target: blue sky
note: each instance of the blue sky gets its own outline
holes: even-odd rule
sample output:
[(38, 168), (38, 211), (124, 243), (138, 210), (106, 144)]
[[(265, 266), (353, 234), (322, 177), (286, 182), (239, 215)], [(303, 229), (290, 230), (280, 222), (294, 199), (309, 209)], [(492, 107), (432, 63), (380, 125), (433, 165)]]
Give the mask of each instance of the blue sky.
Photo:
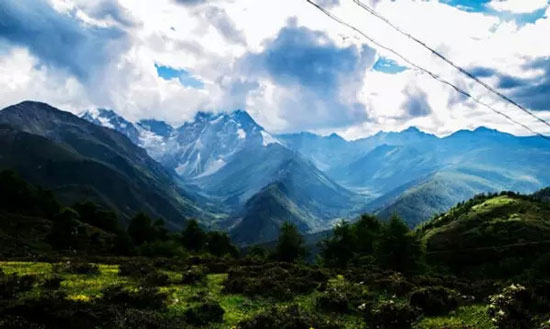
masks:
[(402, 72), (408, 69), (407, 68), (407, 67), (397, 64), (397, 62), (391, 59), (384, 57), (380, 57), (375, 63), (372, 69), (382, 72), (390, 74), (394, 74)]
[(539, 8), (535, 10), (527, 10), (524, 12), (515, 12), (507, 10), (497, 10), (491, 6), (491, 0), (439, 0), (440, 2), (468, 12), (479, 13), (497, 17), (504, 21), (513, 21), (520, 25), (524, 25), (529, 23), (533, 23), (537, 20), (545, 17), (546, 13), (546, 8)]
[[(5, 0), (0, 3), (0, 84), (0, 102), (2, 107), (27, 99), (40, 100), (73, 112), (96, 107), (112, 108), (131, 120), (157, 118), (177, 125), (194, 117), (198, 110), (217, 112), (244, 108), (266, 129), (273, 132), (311, 131), (326, 134), (336, 132), (349, 139), (370, 135), (380, 130), (401, 130), (413, 125), (439, 135), (483, 125), (518, 134), (526, 134), (522, 129), (487, 111), (404, 63), (351, 30), (332, 21), (304, 1), (241, 0), (237, 1), (163, 0), (141, 3), (124, 0)], [(515, 100), (550, 120), (550, 45), (540, 41), (547, 39), (550, 28), (548, 0), (491, 0), (387, 1), (363, 0), (392, 22), (416, 36)], [(545, 129), (500, 101), (422, 48), (390, 29), (348, 0), (319, 0), (318, 3), (386, 45), (525, 123), (539, 129)]]
[(205, 86), (198, 78), (193, 77), (191, 73), (184, 69), (176, 69), (166, 66), (155, 64), (155, 67), (157, 71), (158, 76), (166, 80), (174, 79), (178, 79), (179, 82), (184, 86), (194, 88), (201, 89)]

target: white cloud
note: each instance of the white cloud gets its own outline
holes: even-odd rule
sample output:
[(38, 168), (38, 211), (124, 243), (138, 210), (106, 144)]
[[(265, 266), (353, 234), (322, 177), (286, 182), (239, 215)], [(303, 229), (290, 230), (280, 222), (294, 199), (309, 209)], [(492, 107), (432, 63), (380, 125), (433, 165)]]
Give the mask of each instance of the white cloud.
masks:
[[(306, 86), (298, 83), (292, 86), (263, 73), (253, 76), (243, 73), (242, 60), (251, 54), (260, 54), (270, 47), (270, 43), (293, 17), (297, 26), (324, 33), (327, 41), (343, 49), (371, 45), (359, 35), (332, 21), (305, 1), (287, 0), (250, 0), (186, 1), (185, 5), (174, 0), (141, 1), (125, 0), (48, 0), (60, 14), (76, 18), (84, 26), (116, 28), (126, 34), (124, 47), (115, 50), (107, 63), (102, 63), (89, 81), (84, 81), (59, 68), (45, 65), (42, 59), (24, 46), (0, 41), (0, 84), (7, 87), (0, 89), (0, 104), (5, 106), (27, 99), (41, 100), (74, 112), (94, 106), (113, 108), (130, 119), (155, 117), (176, 124), (191, 119), (198, 110), (218, 111), (245, 108), (268, 130), (278, 132), (305, 129), (322, 132), (335, 130), (348, 138), (356, 138), (384, 130), (399, 130), (415, 125), (427, 131), (442, 135), (460, 129), (483, 125), (523, 135), (527, 132), (497, 115), (457, 95), (455, 91), (411, 69), (394, 75), (382, 73), (358, 66), (366, 74), (350, 74), (350, 79), (340, 79), (335, 103), (349, 105), (359, 101), (360, 111), (339, 126), (330, 127), (334, 109), (330, 102), (324, 102)], [(525, 67), (535, 59), (550, 56), (550, 43), (542, 42), (550, 33), (550, 20), (546, 17), (524, 25), (484, 13), (467, 12), (436, 1), (369, 1), (376, 4), (376, 10), (405, 30), (425, 41), (460, 65), (470, 68), (482, 67), (520, 79), (536, 79), (545, 73), (539, 69)], [(360, 9), (350, 0), (341, 0), (331, 10), (359, 27), (378, 40), (402, 53), (415, 62), (429, 69), (542, 132), (550, 132), (531, 118), (500, 101), (419, 46)], [(178, 69), (185, 69), (205, 83), (204, 89), (185, 88), (176, 80), (163, 80), (156, 75), (155, 63)], [(490, 7), (503, 12), (530, 13), (547, 5), (547, 0), (492, 1)], [(406, 111), (404, 104), (414, 104), (415, 97), (420, 97), (430, 111)], [(378, 54), (396, 60), (399, 65), (408, 65), (385, 50), (378, 49)], [(499, 84), (498, 76), (484, 78), (492, 85)], [(550, 111), (539, 111), (541, 117), (550, 118)]]
[(496, 10), (501, 11), (505, 11), (515, 13), (531, 13), (537, 10), (547, 7), (549, 3), (548, 0), (492, 0), (489, 4), (490, 7)]

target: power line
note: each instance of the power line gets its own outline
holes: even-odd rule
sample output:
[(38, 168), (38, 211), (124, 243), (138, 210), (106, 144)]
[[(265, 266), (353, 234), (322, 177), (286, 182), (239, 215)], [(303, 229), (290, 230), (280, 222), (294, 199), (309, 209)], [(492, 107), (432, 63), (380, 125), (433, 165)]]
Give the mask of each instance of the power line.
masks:
[(400, 33), (411, 39), (425, 48), (444, 61), (452, 66), (463, 74), (480, 84), (489, 91), (515, 106), (539, 121), (550, 127), (550, 123), (535, 114), (489, 85), (478, 78), (473, 74), (462, 67), (456, 64), (451, 60), (422, 41), (408, 33), (404, 31), (400, 28), (378, 13), (373, 9), (359, 0), (353, 0), (356, 4), (374, 16), (381, 20)]
[(487, 108), (496, 113), (504, 117), (510, 121), (543, 138), (550, 141), (550, 137), (544, 135), (534, 130), (522, 123), (517, 121), (508, 115), (496, 109), (490, 105), (485, 103), (469, 93), (442, 78), (438, 75), (411, 61), (396, 51), (380, 43), (369, 36), (365, 33), (354, 26), (346, 22), (311, 0), (305, 0), (327, 16), (338, 23), (351, 29), (365, 38), (377, 46), (393, 54), (410, 65), (414, 68), (428, 75), (434, 79), (450, 87), (459, 93), (471, 99), (476, 103)]

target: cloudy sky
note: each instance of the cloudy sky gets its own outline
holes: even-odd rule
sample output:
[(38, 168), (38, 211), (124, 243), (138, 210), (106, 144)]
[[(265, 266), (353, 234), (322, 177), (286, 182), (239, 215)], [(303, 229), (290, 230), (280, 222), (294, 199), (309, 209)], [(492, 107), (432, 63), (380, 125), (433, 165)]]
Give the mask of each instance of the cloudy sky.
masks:
[[(530, 133), (415, 69), (394, 54), (377, 46), (358, 33), (333, 21), (305, 0), (1, 0), (0, 8), (0, 108), (26, 99), (39, 100), (76, 113), (95, 107), (112, 108), (129, 119), (156, 118), (177, 125), (192, 119), (198, 110), (215, 112), (245, 109), (266, 129), (276, 133), (308, 130), (324, 134), (336, 132), (349, 139), (370, 135), (381, 130), (399, 131), (413, 125), (434, 134), (445, 135), (460, 129), (471, 129), (482, 125), (522, 135)], [(426, 43), (541, 117), (550, 120), (550, 9), (548, 0), (451, 0), (411, 1), (361, 0), (393, 23)], [(548, 127), (489, 93), (423, 48), (362, 9), (352, 0), (315, 0), (322, 6), (380, 43), (397, 51), (411, 61), (428, 69), (539, 132), (550, 134)]]

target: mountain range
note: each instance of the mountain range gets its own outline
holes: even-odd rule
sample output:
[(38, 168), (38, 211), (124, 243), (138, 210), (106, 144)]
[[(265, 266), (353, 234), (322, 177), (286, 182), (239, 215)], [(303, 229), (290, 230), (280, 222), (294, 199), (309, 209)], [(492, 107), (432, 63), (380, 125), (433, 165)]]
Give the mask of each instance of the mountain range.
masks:
[(382, 132), (366, 138), (349, 141), (335, 134), (323, 136), (307, 132), (278, 135), (271, 134), (262, 127), (245, 111), (213, 114), (199, 112), (192, 121), (176, 127), (155, 119), (130, 122), (112, 110), (96, 109), (85, 112), (79, 117), (39, 102), (23, 102), (0, 111), (0, 168), (14, 168), (29, 181), (54, 189), (63, 201), (70, 202), (85, 198), (106, 204), (128, 218), (140, 210), (166, 219), (171, 228), (178, 229), (190, 217), (198, 218), (204, 226), (228, 230), (237, 243), (246, 244), (271, 241), (276, 237), (281, 223), (288, 220), (296, 224), (302, 232), (311, 233), (328, 229), (339, 219), (352, 219), (362, 212), (371, 212), (385, 218), (397, 213), (414, 226), (479, 193), (506, 190), (530, 193), (550, 185), (550, 173), (547, 169), (550, 156), (550, 142), (538, 137), (519, 137), (482, 127), (473, 131), (463, 130), (442, 138), (425, 133), (414, 127), (398, 132)]

